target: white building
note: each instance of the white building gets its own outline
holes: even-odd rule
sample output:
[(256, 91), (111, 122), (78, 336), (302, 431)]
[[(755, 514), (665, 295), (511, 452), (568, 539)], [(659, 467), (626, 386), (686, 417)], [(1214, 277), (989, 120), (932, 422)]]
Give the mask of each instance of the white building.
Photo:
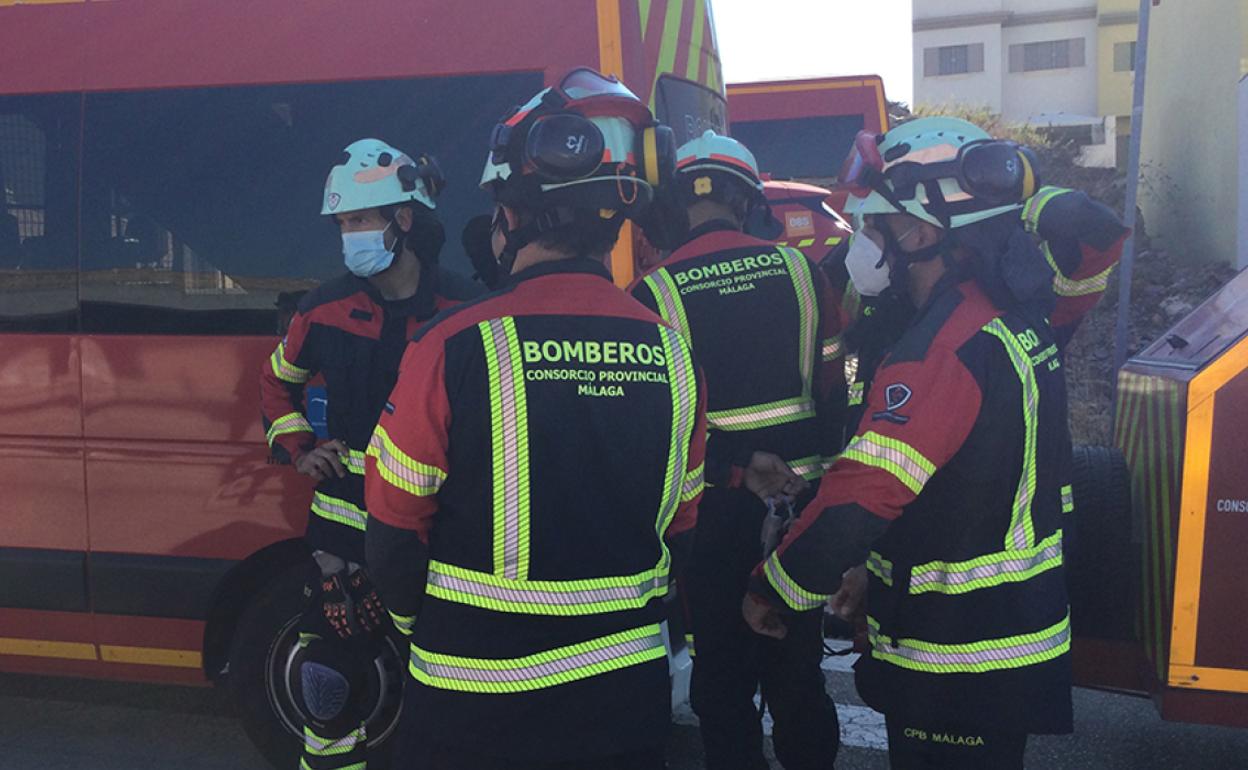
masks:
[(956, 104), (985, 107), (1009, 120), (1044, 125), (1103, 125), (1098, 102), (1098, 8), (1096, 0), (913, 0), (914, 96), (916, 106), (938, 106)]

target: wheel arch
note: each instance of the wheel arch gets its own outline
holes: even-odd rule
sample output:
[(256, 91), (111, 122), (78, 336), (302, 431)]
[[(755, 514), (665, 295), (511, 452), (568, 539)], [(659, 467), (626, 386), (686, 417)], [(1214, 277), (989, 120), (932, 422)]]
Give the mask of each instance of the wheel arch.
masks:
[(204, 632), (203, 651), (203, 669), (208, 680), (217, 681), (225, 676), (229, 659), (231, 643), (240, 617), (247, 606), (248, 600), (264, 583), (283, 570), (303, 560), (310, 560), (310, 552), (303, 538), (293, 538), (273, 543), (254, 553), (233, 567), (214, 589)]

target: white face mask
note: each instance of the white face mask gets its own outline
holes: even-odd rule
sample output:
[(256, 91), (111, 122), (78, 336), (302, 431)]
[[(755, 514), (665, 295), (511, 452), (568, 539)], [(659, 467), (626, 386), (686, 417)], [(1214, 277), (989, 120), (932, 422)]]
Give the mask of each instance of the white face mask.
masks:
[(386, 270), (393, 262), (394, 252), (385, 246), (385, 234), (389, 228), (389, 224), (384, 230), (376, 231), (346, 232), (342, 234), (344, 261), (348, 270), (357, 276), (367, 278)]
[(845, 265), (854, 286), (860, 295), (872, 297), (881, 295), (890, 284), (890, 270), (881, 248), (874, 240), (860, 230), (854, 233), (845, 260)]

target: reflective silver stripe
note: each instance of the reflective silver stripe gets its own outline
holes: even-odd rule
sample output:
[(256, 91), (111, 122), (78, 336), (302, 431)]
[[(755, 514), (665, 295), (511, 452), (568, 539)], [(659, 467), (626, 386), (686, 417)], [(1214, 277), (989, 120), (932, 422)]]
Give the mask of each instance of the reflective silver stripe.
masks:
[(935, 466), (925, 457), (911, 446), (901, 440), (879, 434), (873, 431), (868, 431), (860, 436), (854, 438), (842, 453), (841, 458), (880, 468), (890, 473), (917, 495), (935, 472)]
[(866, 566), (867, 570), (878, 578), (885, 586), (893, 586), (893, 576), (892, 574), (893, 566), (892, 562), (882, 557), (878, 552), (871, 551), (866, 562)]
[(278, 436), (298, 432), (313, 432), (313, 428), (301, 413), (293, 412), (278, 418), (272, 422), (266, 434), (267, 442), (271, 449), (274, 441)]
[(1015, 369), (1022, 389), (1024, 430), (1023, 465), (1013, 507), (1011, 524), (1004, 541), (1004, 549), (1025, 549), (1034, 546), (1034, 530), (1031, 511), (1037, 484), (1037, 424), (1039, 392), (1030, 358), (1015, 335), (1000, 318), (995, 318), (982, 328), (1001, 342)]
[(707, 413), (708, 422), (711, 427), (722, 431), (748, 430), (802, 420), (813, 416), (815, 412), (815, 402), (807, 398), (796, 398), (749, 407)]
[(827, 596), (816, 594), (803, 588), (800, 584), (787, 573), (782, 564), (778, 552), (774, 552), (764, 562), (764, 574), (773, 588), (784, 602), (792, 609), (799, 612), (819, 607), (827, 600)]
[[(659, 327), (665, 349), (669, 384), (672, 402), (671, 434), (662, 497), (655, 530), (661, 535), (665, 533), (683, 497), (688, 456), (696, 415), (697, 387), (691, 355), (679, 333), (667, 327)], [(662, 559), (667, 560), (666, 548)]]
[(932, 562), (915, 566), (911, 572), (910, 594), (929, 593), (960, 594), (1004, 584), (1022, 582), (1062, 564), (1062, 530), (1057, 531), (1033, 548), (1020, 550), (1008, 550), (961, 562)]
[(686, 340), (691, 340), (689, 326), (679, 291), (667, 270), (660, 268), (643, 280), (650, 288), (657, 301), (660, 316)]
[(599, 675), (665, 657), (665, 647), (659, 625), (655, 624), (581, 643), (546, 651), (521, 658), (507, 659), (468, 658), (436, 653), (412, 645), (409, 669), (414, 678), (429, 687), (468, 692), (491, 693), (525, 692), (550, 687)]
[(838, 335), (837, 336), (824, 340), (822, 348), (822, 358), (824, 362), (834, 360), (842, 354), (843, 350), (842, 336)]
[(338, 739), (329, 739), (321, 737), (312, 732), (309, 728), (305, 727), (304, 734), (304, 742), (309, 754), (316, 756), (334, 756), (349, 753), (360, 743), (366, 740), (365, 728), (361, 727)]
[(703, 492), (705, 484), (704, 474), (705, 466), (701, 464), (696, 470), (686, 475), (682, 488), (681, 497), (681, 502), (687, 502)]
[(443, 600), (504, 612), (539, 615), (568, 616), (608, 613), (642, 608), (651, 600), (667, 594), (667, 573), (651, 569), (635, 575), (567, 581), (510, 580), (436, 561), (430, 561), (427, 583), (429, 594)]
[(371, 438), (367, 454), (376, 458), (378, 474), (386, 481), (415, 496), (431, 496), (437, 493), (447, 476), (446, 472), (435, 466), (419, 462), (405, 454), (390, 438), (384, 426), (377, 425)]
[(815, 359), (818, 342), (818, 305), (810, 261), (800, 252), (786, 247), (782, 249), (798, 301), (800, 323), (799, 332), (801, 336), (799, 342), (799, 370), (802, 374), (803, 384), (802, 396), (810, 398), (812, 385)]
[(905, 638), (894, 640), (880, 634), (878, 622), (868, 616), (868, 632), (873, 657), (907, 669), (939, 674), (972, 673), (1018, 668), (1041, 663), (1055, 658), (1067, 652), (1070, 646), (1070, 625), (1068, 614), (1061, 622), (1035, 633), (959, 644), (940, 644)]
[(1071, 485), (1064, 485), (1061, 489), (1061, 495), (1062, 513), (1071, 513), (1074, 509), (1073, 489)]
[(494, 568), (496, 574), (512, 579), (525, 578), (529, 565), (529, 520), (530, 492), (527, 405), (523, 366), (513, 317), (505, 317), (483, 322), (478, 325), (485, 346), (489, 371), (493, 476)]
[(320, 517), (361, 530), (365, 528), (367, 520), (367, 512), (345, 500), (326, 495), (319, 491), (315, 491), (310, 509)]
[(786, 462), (790, 469), (799, 476), (809, 481), (822, 476), (825, 470), (825, 464), (824, 459), (820, 456), (812, 456)]
[(285, 359), (285, 341), (283, 340), (272, 353), (270, 357), (271, 368), (278, 379), (295, 384), (303, 384), (312, 377), (309, 370), (296, 366)]
[(357, 450), (351, 449), (345, 459), (344, 464), (347, 470), (352, 473), (359, 475), (364, 475), (365, 471), (365, 453)]

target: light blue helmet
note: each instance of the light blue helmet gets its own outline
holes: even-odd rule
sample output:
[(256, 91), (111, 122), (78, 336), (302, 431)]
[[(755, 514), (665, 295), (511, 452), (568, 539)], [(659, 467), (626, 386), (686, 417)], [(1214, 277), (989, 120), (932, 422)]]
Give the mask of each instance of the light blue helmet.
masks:
[(322, 215), (331, 215), (412, 202), (416, 202), (432, 210), (436, 208), (435, 199), (445, 184), (434, 160), (426, 155), (415, 159), (379, 139), (357, 140), (345, 148), (341, 161), (330, 170), (324, 192)]

